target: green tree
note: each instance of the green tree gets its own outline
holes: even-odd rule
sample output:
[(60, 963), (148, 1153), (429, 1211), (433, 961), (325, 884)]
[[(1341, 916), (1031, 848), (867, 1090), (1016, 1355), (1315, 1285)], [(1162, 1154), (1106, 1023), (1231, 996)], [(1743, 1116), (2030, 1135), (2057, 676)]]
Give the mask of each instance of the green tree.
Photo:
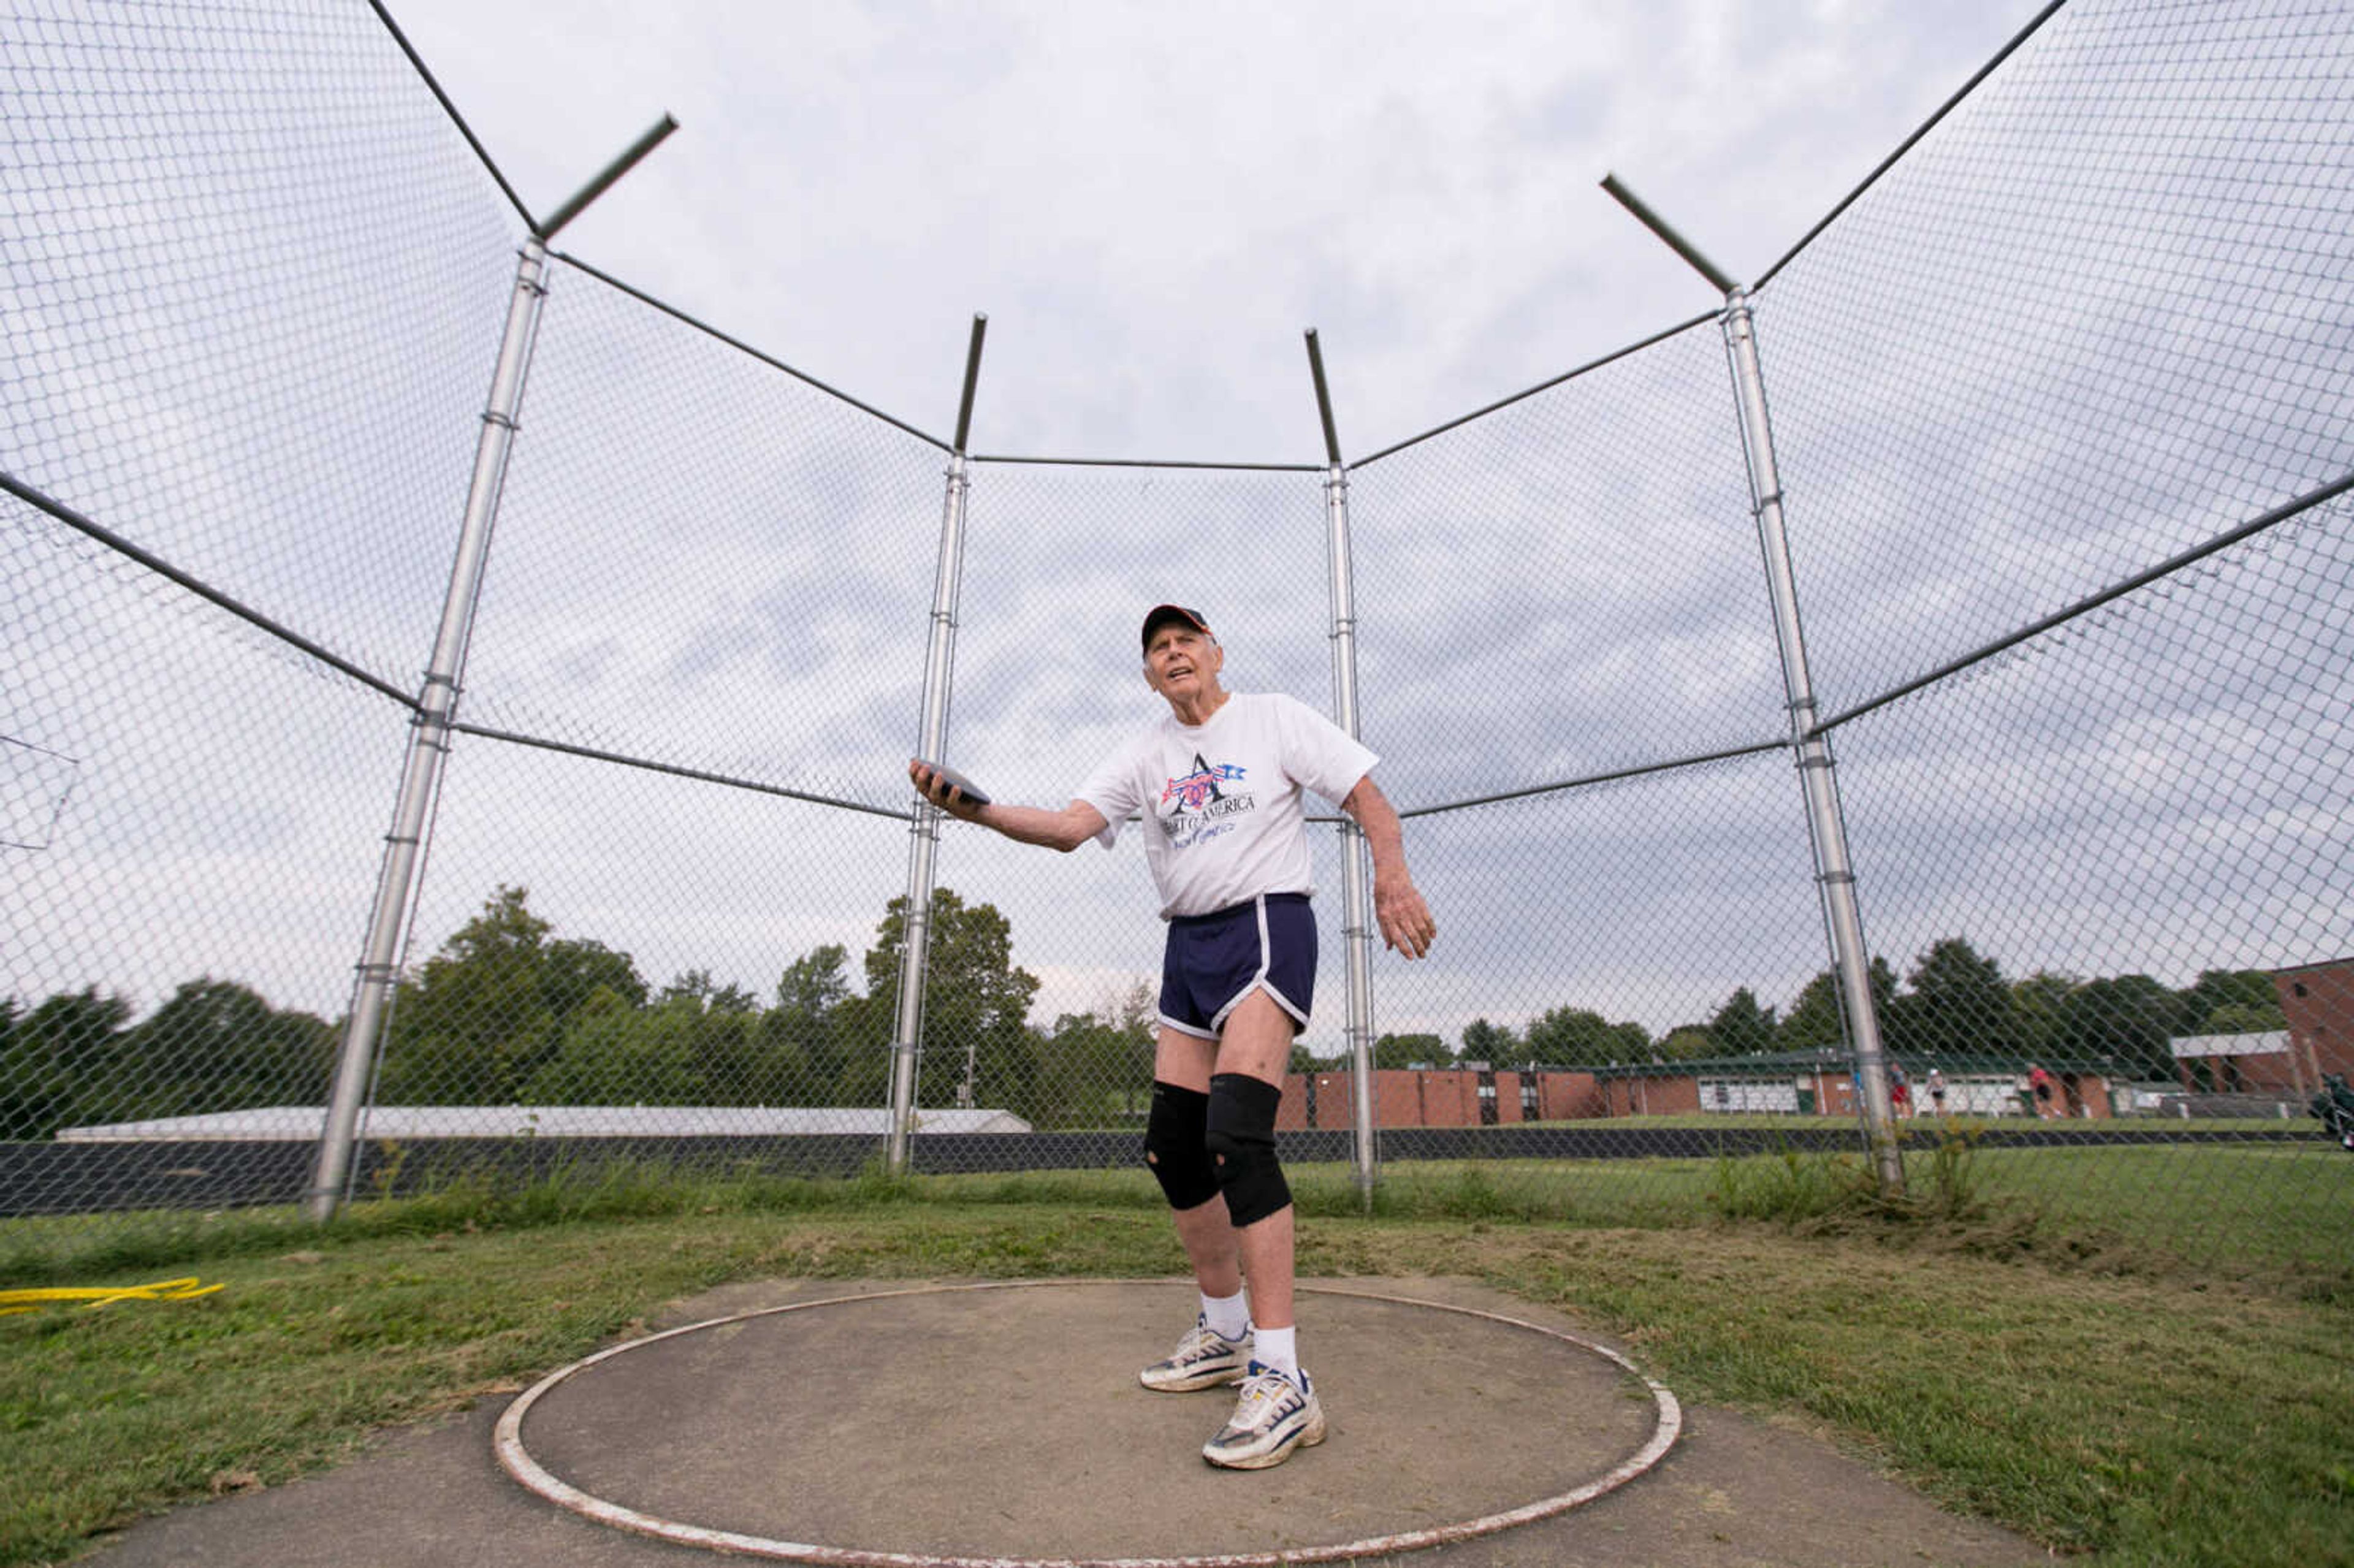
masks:
[(695, 1070), (696, 1032), (702, 1017), (702, 1008), (691, 998), (673, 998), (649, 1007), (634, 1007), (610, 991), (590, 998), (567, 1022), (559, 1049), (535, 1067), (514, 1097), (526, 1104), (613, 1106), (694, 1104), (703, 1099), (701, 1078)]
[(2010, 991), (1994, 960), (1980, 956), (1966, 938), (1950, 938), (1938, 940), (1925, 953), (1907, 980), (1911, 991), (1892, 1001), (1885, 1033), (1890, 1049), (1900, 1057), (1948, 1057), (1976, 1054), (2018, 1054), (2020, 1041)]
[(776, 988), (774, 1005), (760, 1015), (758, 1026), (757, 1068), (745, 1090), (753, 1104), (796, 1105), (828, 1104), (843, 1068), (845, 1018), (841, 1010), (853, 996), (845, 973), (847, 954), (839, 944), (824, 944), (796, 959), (782, 971)]
[(140, 1116), (185, 1115), (274, 1106), (324, 1104), (337, 1045), (333, 1027), (308, 1012), (275, 1011), (261, 996), (243, 985), (207, 978), (183, 983), (155, 1013), (129, 1031), (121, 1046), (130, 1079), (143, 1101)]
[(2084, 982), (2080, 977), (2058, 971), (2039, 970), (2011, 984), (2011, 991), (2018, 1054), (2023, 1059), (2040, 1061), (2057, 1058), (2065, 1053), (2063, 1041), (2069, 996)]
[(1159, 1027), (1157, 984), (1140, 977), (1133, 980), (1101, 1016), (1118, 1031), (1129, 1054), (1119, 1066), (1118, 1078), (1123, 1111), (1129, 1119), (1140, 1118), (1148, 1111), (1156, 1060)]
[[(1842, 999), (1835, 969), (1825, 969), (1809, 980), (1776, 1027), (1775, 1047), (1783, 1051), (1824, 1050), (1839, 1051), (1846, 1048), (1848, 1038)], [(1877, 1017), (1885, 1022), (1898, 986), (1894, 973), (1884, 959), (1874, 956), (1866, 970)]]
[(1463, 1032), (1458, 1060), (1488, 1062), (1498, 1065), (1526, 1060), (1522, 1043), (1509, 1028), (1499, 1026), (1482, 1017), (1474, 1020)]
[(2179, 1017), (2185, 1029), (2200, 1033), (2256, 1033), (2286, 1029), (2286, 1022), (2273, 975), (2264, 969), (2221, 970), (2202, 970), (2195, 983), (2181, 993)]
[(2174, 1067), (2169, 1041), (2182, 1025), (2183, 1002), (2177, 994), (2145, 974), (2090, 980), (2072, 991), (2065, 1005), (2056, 1057), (2063, 1065), (2122, 1072), (2152, 1081), (2172, 1078)]
[(122, 1045), (133, 1004), (122, 995), (101, 995), (94, 986), (50, 996), (26, 1012), (13, 996), (7, 1001), (5, 1035), (0, 1035), (0, 1137), (27, 1141), (49, 1139), (60, 1127), (129, 1118), (140, 1113), (127, 1099)]
[(1123, 1113), (1140, 1106), (1150, 1075), (1149, 1044), (1133, 1020), (1125, 1022), (1118, 1006), (1105, 1012), (1059, 1015), (1052, 1032), (1035, 1038), (1034, 1048), (1038, 1065), (1031, 1100), (1014, 1109), (1040, 1128), (1121, 1126)]
[[(823, 1103), (844, 1107), (873, 1107), (889, 1104), (891, 1049), (896, 1012), (896, 994), (887, 991), (880, 994), (852, 994), (841, 1002), (832, 1015), (840, 1056)], [(950, 1075), (949, 1098), (962, 1069), (960, 1054)], [(935, 1072), (950, 1070), (936, 1056), (927, 1063)], [(919, 1083), (919, 1090), (928, 1095), (930, 1086)]]
[(1681, 1025), (1670, 1029), (1662, 1038), (1653, 1054), (1658, 1058), (1671, 1061), (1700, 1059), (1720, 1054), (1716, 1041), (1708, 1027), (1697, 1025)]
[[(631, 1006), (642, 1006), (648, 999), (648, 984), (639, 976), (630, 954), (614, 950), (593, 939), (558, 938), (539, 943), (536, 955), (536, 988), (539, 1001), (559, 1023), (601, 991), (609, 991)], [(502, 896), (511, 891), (519, 909), (525, 895), (523, 890), (501, 890)]]
[(1761, 1006), (1750, 987), (1738, 987), (1707, 1025), (1714, 1054), (1729, 1056), (1761, 1054), (1772, 1050), (1776, 1040), (1776, 1021), (1773, 1010)]
[(1638, 1023), (1610, 1023), (1599, 1013), (1585, 1009), (1558, 1006), (1529, 1023), (1525, 1037), (1526, 1055), (1539, 1065), (1563, 1066), (1596, 1066), (1618, 1062), (1633, 1063), (1648, 1060), (1651, 1051), (1649, 1033)]
[(1400, 1034), (1383, 1033), (1376, 1038), (1372, 1054), (1374, 1069), (1397, 1069), (1419, 1066), (1444, 1066), (1453, 1060), (1442, 1038), (1435, 1033), (1417, 1033)]
[(2286, 1028), (2285, 1017), (2276, 1003), (2270, 1006), (2259, 1004), (2227, 1004), (2215, 1008), (2197, 1027), (2197, 1033), (2210, 1034), (2233, 1034), (2277, 1032)]
[(717, 984), (707, 970), (697, 969), (684, 971), (664, 987), (657, 1000), (665, 1002), (679, 999), (690, 1000), (708, 1011), (726, 1013), (755, 1013), (760, 1010), (756, 997), (735, 984)]
[[(1025, 1014), (1040, 982), (1011, 961), (1010, 923), (991, 904), (967, 906), (954, 891), (942, 886), (933, 893), (924, 1005), (922, 1101), (933, 1105), (954, 1105), (969, 1077), (973, 1105), (1011, 1107), (1032, 1103), (1037, 1064)], [(849, 1015), (859, 1032), (843, 1077), (845, 1087), (875, 1091), (873, 1099), (845, 1098), (841, 1104), (877, 1103), (887, 1098), (887, 1053), (906, 935), (906, 898), (892, 899), (864, 961), (866, 996)]]
[(384, 1058), (379, 1100), (390, 1104), (508, 1103), (519, 1097), (523, 1086), (562, 1048), (566, 1021), (603, 992), (630, 1009), (643, 1004), (648, 991), (629, 957), (592, 941), (551, 940), (551, 924), (529, 911), (525, 889), (503, 885), (422, 969), (421, 974), (398, 983)]

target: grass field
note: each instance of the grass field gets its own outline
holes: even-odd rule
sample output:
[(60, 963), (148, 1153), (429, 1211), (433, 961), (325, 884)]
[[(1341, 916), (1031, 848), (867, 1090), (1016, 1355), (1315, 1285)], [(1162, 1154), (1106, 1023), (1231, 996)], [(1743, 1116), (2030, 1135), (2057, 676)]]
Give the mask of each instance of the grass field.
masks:
[[(1935, 1118), (1925, 1114), (1900, 1119), (1899, 1129), (1910, 1135), (1928, 1135), (1942, 1124), (1970, 1127), (2018, 1136), (2053, 1132), (2183, 1132), (2238, 1134), (2266, 1139), (2281, 1136), (2317, 1139), (2321, 1130), (2318, 1119), (2309, 1116), (2294, 1118), (2082, 1118), (2045, 1123), (2025, 1116)], [(1859, 1121), (1852, 1116), (1733, 1111), (1667, 1114), (1522, 1122), (1511, 1125), (1560, 1128), (1701, 1128), (1806, 1129), (1859, 1134)]]
[[(1803, 1418), (1931, 1496), (2105, 1565), (2354, 1562), (2354, 1267), (2345, 1238), (2354, 1160), (2225, 1149), (1994, 1150), (1914, 1171), (1914, 1195), (1895, 1206), (1871, 1200), (1849, 1162), (1826, 1158), (1390, 1166), (1368, 1216), (1344, 1168), (1299, 1170), (1305, 1275), (1466, 1276), (1616, 1333), (1685, 1397)], [(49, 1561), (145, 1510), (278, 1480), (342, 1457), (370, 1430), (510, 1389), (634, 1327), (674, 1298), (737, 1278), (1168, 1276), (1182, 1266), (1150, 1178), (1134, 1172), (721, 1184), (622, 1170), (503, 1194), (474, 1189), (356, 1208), (323, 1230), (275, 1212), (0, 1225), (0, 1285), (129, 1283), (191, 1273), (227, 1287), (203, 1299), (0, 1317), (0, 1564)], [(2158, 1223), (2194, 1201), (2223, 1218), (2242, 1198), (2286, 1187), (2300, 1220), (2335, 1239), (2335, 1261), (2287, 1245), (2218, 1271)]]

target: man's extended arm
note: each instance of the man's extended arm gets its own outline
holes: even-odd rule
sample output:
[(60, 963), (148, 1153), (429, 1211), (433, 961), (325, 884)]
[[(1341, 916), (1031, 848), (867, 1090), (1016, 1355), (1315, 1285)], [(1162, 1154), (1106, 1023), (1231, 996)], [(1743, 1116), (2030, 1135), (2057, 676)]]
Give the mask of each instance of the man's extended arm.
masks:
[(994, 802), (977, 807), (969, 802), (956, 787), (942, 782), (920, 759), (910, 759), (909, 777), (919, 793), (951, 816), (986, 827), (1013, 840), (1067, 853), (1103, 832), (1107, 821), (1096, 807), (1076, 800), (1058, 811)]
[(1387, 946), (1411, 959), (1425, 956), (1435, 936), (1435, 922), (1406, 869), (1400, 819), (1369, 774), (1353, 788), (1341, 805), (1364, 832), (1373, 866), (1374, 913)]

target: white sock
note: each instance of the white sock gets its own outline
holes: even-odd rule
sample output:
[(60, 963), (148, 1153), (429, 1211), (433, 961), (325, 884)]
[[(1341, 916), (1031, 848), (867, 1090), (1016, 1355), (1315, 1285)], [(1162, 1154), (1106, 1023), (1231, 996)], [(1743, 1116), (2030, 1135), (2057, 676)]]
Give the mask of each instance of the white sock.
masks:
[(1246, 1292), (1238, 1291), (1230, 1297), (1214, 1298), (1204, 1292), (1201, 1297), (1203, 1318), (1211, 1330), (1228, 1340), (1239, 1340), (1250, 1329)]
[(1254, 1325), (1253, 1359), (1284, 1372), (1295, 1381), (1299, 1381), (1299, 1372), (1296, 1346), (1296, 1325), (1278, 1329)]

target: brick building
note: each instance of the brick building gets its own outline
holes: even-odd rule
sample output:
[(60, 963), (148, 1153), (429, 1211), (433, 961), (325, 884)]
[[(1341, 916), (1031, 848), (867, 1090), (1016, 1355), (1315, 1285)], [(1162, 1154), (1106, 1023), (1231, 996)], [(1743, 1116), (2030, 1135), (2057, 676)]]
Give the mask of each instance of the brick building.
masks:
[(2274, 970), (2274, 985), (2290, 1039), (2290, 1055), (2296, 1068), (2305, 1075), (2301, 1086), (2307, 1093), (2317, 1091), (2324, 1075), (2333, 1074), (2354, 1077), (2354, 958)]
[(2272, 977), (2285, 1027), (2277, 1030), (2179, 1037), (2170, 1042), (2179, 1081), (2189, 1091), (2304, 1098), (2318, 1093), (2327, 1074), (2354, 1077), (2354, 959), (2274, 970)]
[[(1472, 1127), (1631, 1117), (1755, 1112), (1853, 1117), (1860, 1110), (1849, 1062), (1838, 1054), (1808, 1051), (1743, 1057), (1614, 1065), (1589, 1069), (1533, 1066), (1497, 1070), (1472, 1065), (1442, 1068), (1376, 1069), (1372, 1078), (1374, 1125), (1384, 1128)], [(1942, 1066), (1947, 1080), (1947, 1114), (2005, 1117), (2035, 1114), (2024, 1093), (2024, 1067), (2005, 1057), (1905, 1061), (1914, 1083), (1912, 1114), (1930, 1112), (1923, 1083), (1931, 1065)], [(1352, 1122), (1352, 1074), (1339, 1070), (1288, 1075), (1276, 1125), (1280, 1130), (1347, 1129)], [(2100, 1073), (2054, 1065), (2058, 1113), (2072, 1118), (2112, 1117), (2112, 1084)]]
[[(1463, 1066), (1425, 1069), (1376, 1069), (1372, 1075), (1374, 1124), (1379, 1127), (1472, 1127), (1576, 1119), (1609, 1114), (1600, 1107), (1594, 1074), (1572, 1070), (1535, 1069), (1504, 1070)], [(1352, 1125), (1353, 1075), (1346, 1070), (1288, 1075), (1277, 1123), (1278, 1129), (1347, 1128)]]

